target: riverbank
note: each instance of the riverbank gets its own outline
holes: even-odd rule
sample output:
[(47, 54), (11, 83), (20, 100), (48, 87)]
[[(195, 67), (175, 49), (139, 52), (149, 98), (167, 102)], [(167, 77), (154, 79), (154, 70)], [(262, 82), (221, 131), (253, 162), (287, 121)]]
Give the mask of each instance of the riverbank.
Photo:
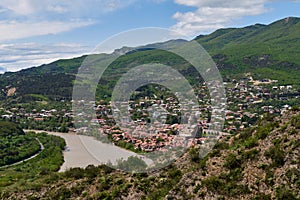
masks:
[[(101, 142), (90, 136), (79, 135), (70, 133), (65, 133), (53, 132), (37, 130), (23, 130), (26, 132), (32, 131), (37, 132), (45, 132), (51, 135), (59, 136), (65, 140), (66, 144), (66, 149), (63, 153), (64, 157), (64, 162), (59, 171), (63, 172), (70, 168), (79, 167), (84, 168), (90, 165), (95, 165), (95, 166), (108, 163), (116, 164), (116, 161), (121, 159), (126, 160), (131, 156), (136, 156), (141, 157), (135, 153), (110, 144), (106, 144)], [(142, 159), (149, 165), (152, 161), (146, 158)]]

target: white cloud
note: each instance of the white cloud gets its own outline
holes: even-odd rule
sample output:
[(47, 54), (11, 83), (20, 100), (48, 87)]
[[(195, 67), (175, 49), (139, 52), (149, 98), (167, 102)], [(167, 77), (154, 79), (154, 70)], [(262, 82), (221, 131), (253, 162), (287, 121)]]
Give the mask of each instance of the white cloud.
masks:
[(35, 7), (32, 1), (28, 0), (1, 0), (0, 5), (3, 8), (13, 12), (14, 13), (18, 15), (27, 15), (31, 14), (35, 11)]
[(5, 68), (8, 71), (18, 71), (18, 70), (40, 65), (52, 62), (59, 59), (70, 58), (83, 55), (88, 53), (91, 49), (89, 47), (78, 44), (68, 43), (63, 43), (47, 45), (43, 45), (35, 43), (23, 43), (19, 44), (12, 43), (8, 44), (0, 44), (0, 73), (4, 71)]
[(245, 16), (249, 16), (258, 15), (268, 11), (265, 6), (266, 3), (273, 0), (230, 0), (232, 1), (224, 0), (174, 0), (177, 4), (194, 7), (197, 10), (183, 13), (178, 12), (173, 15), (173, 18), (177, 20), (177, 24), (171, 27), (174, 31), (184, 34), (192, 36), (202, 33), (208, 33), (212, 31), (229, 25), (233, 22)]
[(91, 21), (82, 22), (80, 21), (68, 21), (63, 22), (59, 21), (29, 22), (7, 21), (0, 21), (0, 41), (4, 41), (22, 38), (37, 36), (43, 35), (54, 34), (71, 30), (72, 29), (90, 25), (94, 23)]
[(4, 71), (17, 71), (21, 69), (37, 66), (54, 61), (58, 59), (74, 57), (89, 53), (92, 50), (88, 47), (77, 44), (49, 44), (45, 45), (34, 43), (13, 43), (14, 40), (37, 36), (53, 34), (57, 34), (78, 28), (91, 25), (99, 21), (105, 13), (112, 12), (125, 7), (137, 0), (74, 0), (5, 0), (0, 0), (0, 11), (1, 15), (0, 22), (0, 52), (0, 73)]
[(118, 0), (63, 0), (65, 1), (58, 0), (0, 0), (0, 11), (2, 14), (0, 21), (0, 41), (4, 41), (48, 34), (55, 34), (71, 30), (77, 28), (90, 25), (99, 20), (103, 14), (117, 10), (132, 4), (136, 0), (128, 0), (126, 1)]
[(38, 0), (0, 0), (0, 7), (7, 9), (14, 13), (14, 14), (27, 16), (37, 14), (43, 15), (48, 14), (45, 12), (64, 13), (68, 13), (69, 16), (91, 14), (99, 14), (105, 12), (113, 11), (132, 4), (136, 0), (125, 0), (127, 1), (119, 0), (63, 0), (65, 1), (57, 0), (42, 0), (44, 1)]
[(51, 12), (62, 13), (66, 13), (67, 12), (67, 8), (63, 7), (59, 5), (48, 5), (47, 10)]

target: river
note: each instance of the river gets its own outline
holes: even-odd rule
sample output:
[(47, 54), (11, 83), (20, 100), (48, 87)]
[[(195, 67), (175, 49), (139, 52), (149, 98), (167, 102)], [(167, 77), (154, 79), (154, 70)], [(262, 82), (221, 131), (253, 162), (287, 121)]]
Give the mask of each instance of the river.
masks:
[(45, 132), (51, 135), (55, 135), (63, 138), (66, 142), (66, 149), (63, 153), (64, 157), (64, 162), (59, 171), (61, 172), (65, 171), (70, 168), (79, 167), (84, 168), (91, 164), (96, 166), (102, 164), (110, 162), (113, 164), (116, 164), (116, 160), (121, 159), (125, 160), (131, 156), (137, 156), (144, 160), (148, 165), (152, 163), (152, 161), (133, 152), (113, 145), (106, 144), (102, 142), (97, 140), (90, 136), (79, 135), (70, 133), (65, 133), (53, 132), (37, 130), (23, 130), (26, 132), (30, 131), (39, 132)]

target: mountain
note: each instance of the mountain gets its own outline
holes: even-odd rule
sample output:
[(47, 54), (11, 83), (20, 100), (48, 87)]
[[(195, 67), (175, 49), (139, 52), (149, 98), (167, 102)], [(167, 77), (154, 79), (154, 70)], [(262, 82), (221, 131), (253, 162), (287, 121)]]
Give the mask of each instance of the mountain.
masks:
[(4, 190), (0, 193), (0, 197), (10, 199), (233, 199), (276, 199), (295, 200), (300, 198), (300, 134), (300, 110), (293, 110), (276, 117), (266, 116), (253, 127), (245, 130), (233, 136), (227, 136), (220, 140), (209, 154), (203, 158), (199, 158), (199, 148), (192, 149), (170, 166), (159, 171), (137, 174), (131, 174), (111, 169), (105, 166), (89, 166), (85, 169), (75, 168), (63, 173), (49, 173), (35, 180), (25, 182), (21, 185), (15, 184)]
[[(10, 96), (21, 98), (21, 101), (28, 101), (32, 100), (32, 94), (38, 94), (44, 96), (53, 100), (59, 100), (69, 98), (71, 97), (72, 89), (73, 84), (72, 83), (76, 76), (77, 71), (86, 56), (82, 56), (82, 57), (64, 60), (59, 60), (49, 64), (45, 64), (40, 66), (26, 69), (16, 72), (7, 72), (1, 75), (0, 76), (0, 98), (5, 99)], [(8, 93), (13, 89), (13, 95)]]
[(299, 83), (300, 61), (299, 53), (300, 37), (299, 33), (300, 29), (300, 18), (289, 17), (275, 22), (268, 25), (257, 24), (241, 28), (220, 29), (209, 35), (202, 35), (195, 38), (204, 48), (208, 50), (218, 64), (219, 68), (223, 70), (223, 74), (228, 74), (249, 71), (254, 73), (256, 77), (266, 77), (274, 79), (278, 79), (282, 83)]
[[(241, 28), (236, 28), (220, 29), (209, 35), (201, 35), (195, 38), (210, 54), (216, 63), (224, 79), (239, 77), (247, 72), (251, 72), (255, 79), (263, 79), (268, 78), (278, 80), (278, 84), (293, 84), (298, 85), (300, 82), (300, 47), (300, 18), (289, 17), (275, 22), (268, 25), (257, 24)], [(17, 101), (27, 101), (45, 99), (55, 100), (70, 99), (72, 95), (72, 86), (78, 69), (86, 56), (77, 58), (64, 60), (59, 60), (49, 64), (23, 70), (14, 73), (7, 72), (0, 76), (0, 99), (13, 99)], [(195, 79), (195, 70), (183, 60), (165, 51), (152, 49), (159, 46), (169, 47), (187, 42), (183, 40), (176, 40), (163, 43), (154, 44), (136, 48), (126, 47), (116, 50), (114, 54), (126, 53), (110, 66), (111, 70), (107, 70), (106, 76), (100, 81), (103, 87), (98, 90), (97, 97), (102, 98), (110, 93), (117, 79), (130, 68), (138, 63), (142, 64), (154, 62), (173, 66), (177, 69), (190, 80)], [(39, 98), (34, 94), (39, 94)]]
[[(242, 28), (236, 28), (220, 29), (216, 31), (209, 35), (202, 35), (195, 38), (202, 45), (211, 53), (216, 52), (223, 52), (221, 51), (237, 48), (237, 46), (248, 46), (252, 48), (256, 47), (260, 47), (262, 51), (260, 52), (253, 52), (255, 53), (264, 54), (270, 52), (276, 54), (276, 58), (279, 58), (277, 54), (281, 50), (285, 50), (289, 52), (293, 50), (299, 52), (298, 48), (293, 48), (291, 49), (286, 47), (296, 47), (297, 44), (291, 44), (291, 42), (299, 42), (300, 38), (298, 32), (300, 28), (300, 18), (289, 17), (275, 22), (268, 25), (257, 24), (249, 26)], [(300, 59), (298, 58), (294, 62), (300, 65)], [(257, 50), (255, 49), (247, 49), (248, 53)], [(245, 49), (241, 53), (246, 54), (244, 53)]]
[(186, 43), (187, 41), (182, 39), (178, 39), (176, 40), (171, 40), (164, 42), (157, 43), (145, 45), (146, 46), (134, 47), (123, 47), (120, 49), (116, 49), (112, 54), (123, 55), (127, 53), (133, 53), (139, 51), (141, 51), (152, 50), (156, 48), (171, 49), (179, 45)]

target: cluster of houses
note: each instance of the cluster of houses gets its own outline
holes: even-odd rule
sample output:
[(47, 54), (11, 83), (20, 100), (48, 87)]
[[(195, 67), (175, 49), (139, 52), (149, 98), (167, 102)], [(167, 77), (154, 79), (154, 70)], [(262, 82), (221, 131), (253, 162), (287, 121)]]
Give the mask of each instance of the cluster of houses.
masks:
[(60, 110), (54, 109), (43, 109), (39, 110), (35, 109), (26, 109), (22, 107), (5, 108), (1, 107), (0, 110), (1, 118), (4, 120), (8, 120), (16, 122), (20, 124), (23, 128), (27, 129), (31, 129), (58, 131), (66, 132), (74, 129), (70, 126), (72, 123), (73, 116), (72, 112), (65, 109)]
[[(60, 110), (53, 109), (45, 110), (46, 109), (38, 110), (34, 109), (29, 112), (22, 108), (9, 108), (11, 109), (0, 108), (2, 118), (24, 119), (38, 122), (42, 122), (47, 118), (67, 118), (73, 120), (75, 116), (83, 119), (79, 122), (85, 122), (88, 126), (80, 126), (75, 129), (72, 127), (68, 127), (70, 131), (87, 134), (90, 131), (89, 126), (99, 126), (102, 132), (110, 137), (114, 143), (123, 142), (131, 144), (135, 149), (147, 152), (150, 152), (158, 150), (163, 151), (167, 148), (186, 145), (191, 146), (205, 143), (205, 140), (210, 137), (219, 137), (245, 128), (250, 126), (264, 113), (281, 113), (292, 108), (287, 104), (269, 105), (264, 103), (271, 99), (280, 101), (295, 98), (299, 98), (299, 91), (290, 85), (284, 86), (274, 86), (275, 80), (264, 80), (254, 81), (251, 76), (237, 81), (238, 80), (234, 80), (224, 83), (226, 90), (226, 98), (220, 94), (220, 89), (217, 85), (221, 83), (208, 83), (194, 89), (197, 97), (198, 104), (192, 101), (185, 99), (182, 104), (173, 94), (162, 99), (154, 95), (150, 96), (144, 96), (138, 99), (125, 102), (114, 102), (116, 106), (112, 106), (105, 101), (95, 102), (86, 102), (82, 100), (77, 102), (70, 102), (82, 106), (87, 105), (93, 108), (93, 112), (97, 115), (93, 117), (83, 111), (79, 113), (75, 113), (71, 110), (64, 109)], [(181, 130), (185, 124), (191, 125), (184, 131)], [(123, 116), (124, 112), (132, 117)], [(178, 97), (181, 94), (174, 94)], [(214, 117), (210, 117), (213, 112)]]
[(107, 134), (111, 134), (114, 143), (118, 143), (119, 141), (123, 141), (129, 143), (133, 145), (135, 149), (140, 150), (145, 152), (160, 151), (165, 151), (170, 148), (188, 146), (195, 146), (193, 145), (204, 143), (206, 138), (203, 138), (201, 132), (195, 133), (195, 135), (189, 134), (189, 136), (182, 134), (170, 134), (170, 130), (174, 131), (172, 132), (180, 131), (182, 125), (176, 124), (171, 125), (167, 125), (156, 133), (147, 133), (146, 130), (141, 127), (137, 127), (138, 131), (137, 131), (139, 135), (121, 131), (122, 130), (111, 128), (113, 129), (106, 129), (105, 132)]
[[(173, 97), (166, 98), (166, 101), (160, 100), (154, 100), (148, 97), (141, 99), (139, 103), (131, 101), (123, 104), (127, 106), (132, 105), (126, 108), (131, 115), (135, 112), (142, 112), (135, 120), (126, 119), (125, 117), (121, 117), (118, 124), (111, 122), (114, 118), (111, 112), (119, 113), (120, 109), (112, 109), (108, 106), (104, 105), (98, 105), (95, 109), (98, 114), (97, 119), (91, 119), (91, 123), (95, 125), (100, 125), (102, 133), (111, 136), (112, 140), (116, 144), (121, 141), (132, 144), (134, 148), (145, 152), (160, 151), (164, 151), (171, 147), (200, 144), (206, 140), (202, 136), (202, 126), (207, 129), (209, 128), (206, 120), (202, 120), (197, 124), (197, 121), (193, 122), (195, 116), (188, 113), (186, 123), (196, 123), (196, 124), (190, 127), (189, 131), (182, 131), (183, 124), (177, 123), (166, 124), (168, 111), (172, 111), (172, 116), (177, 117), (178, 116), (177, 112), (181, 111), (177, 102)], [(160, 112), (155, 113), (145, 107), (145, 105), (151, 105), (153, 110), (160, 109)], [(151, 115), (152, 120), (156, 120), (149, 126), (146, 119), (151, 119), (149, 115)], [(192, 104), (190, 108), (194, 113), (198, 114)]]
[(278, 82), (275, 80), (270, 80), (266, 79), (255, 81), (251, 78), (245, 78), (238, 81), (234, 80), (226, 83), (227, 89), (228, 105), (229, 109), (226, 112), (226, 121), (224, 131), (230, 133), (232, 133), (238, 130), (243, 130), (243, 129), (252, 125), (251, 122), (253, 122), (264, 113), (276, 114), (280, 114), (292, 108), (292, 105), (284, 104), (280, 103), (272, 105), (268, 105), (269, 100), (275, 101), (282, 102), (296, 98), (300, 98), (300, 92), (291, 85), (283, 86), (274, 86), (274, 83)]
[(71, 117), (73, 116), (71, 112), (67, 112), (66, 109), (62, 109), (61, 111), (57, 111), (56, 109), (52, 109), (48, 110), (43, 109), (39, 111), (36, 109), (32, 109), (31, 111), (27, 111), (23, 108), (15, 108), (15, 107), (8, 109), (6, 109), (2, 107), (3, 108), (0, 108), (1, 113), (4, 113), (0, 116), (3, 118), (11, 118), (15, 117), (19, 118), (23, 118), (23, 117), (37, 121), (41, 121), (46, 118), (49, 117), (61, 117), (59, 116), (67, 117)]
[[(217, 131), (211, 131), (212, 125), (215, 121), (216, 125), (222, 118), (222, 108), (225, 112), (225, 98), (222, 99), (220, 107), (213, 108), (207, 98), (208, 96), (207, 91), (209, 86), (205, 84), (196, 90), (199, 98), (200, 106), (195, 102), (185, 99), (183, 100), (184, 104), (180, 102), (173, 96), (169, 96), (163, 99), (159, 99), (156, 95), (148, 96), (126, 102), (115, 102), (113, 107), (104, 103), (96, 105), (96, 102), (87, 102), (90, 106), (94, 106), (97, 114), (97, 118), (93, 118), (90, 122), (95, 125), (100, 125), (102, 133), (108, 135), (117, 145), (120, 141), (131, 144), (135, 149), (147, 152), (158, 151), (164, 151), (170, 147), (191, 146), (204, 143), (206, 139), (210, 137), (215, 138), (225, 134), (221, 130), (221, 125)], [(216, 87), (212, 89), (213, 96), (212, 101), (221, 97)], [(215, 113), (215, 119), (209, 121), (208, 112), (213, 109), (217, 110)], [(82, 121), (87, 118), (86, 113), (78, 113), (78, 115), (83, 116)], [(75, 131), (89, 131), (82, 128)], [(135, 117), (128, 118), (127, 114)], [(177, 97), (181, 94), (175, 94)], [(125, 116), (121, 115), (125, 113)]]

